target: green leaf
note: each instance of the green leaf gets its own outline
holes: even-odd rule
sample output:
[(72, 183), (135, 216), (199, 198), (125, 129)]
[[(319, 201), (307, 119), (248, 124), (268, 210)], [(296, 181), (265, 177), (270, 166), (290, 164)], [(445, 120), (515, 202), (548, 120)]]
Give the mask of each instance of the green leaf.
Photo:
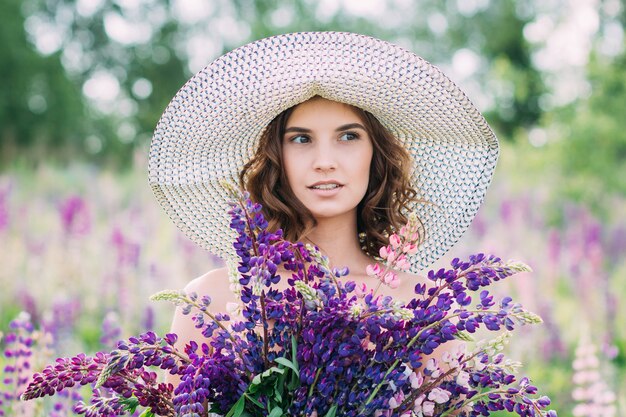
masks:
[(257, 385), (261, 384), (262, 380), (263, 379), (269, 377), (271, 374), (276, 373), (282, 374), (286, 371), (283, 369), (276, 367), (272, 367), (260, 374), (258, 374), (253, 378), (252, 383), (253, 385)]
[(120, 398), (119, 402), (124, 406), (124, 410), (129, 412), (129, 414), (131, 414), (135, 413), (136, 409), (139, 405), (139, 401), (138, 400), (135, 396), (132, 396), (128, 398)]
[(262, 409), (264, 409), (264, 405), (255, 398), (246, 393), (244, 393), (244, 396), (255, 405)]
[(331, 406), (327, 413), (326, 413), (324, 417), (335, 417), (337, 409), (337, 407), (338, 406), (334, 405), (332, 406)]
[(283, 409), (277, 406), (273, 408), (268, 416), (269, 417), (281, 417), (283, 414)]
[(288, 387), (289, 391), (295, 391), (300, 385), (300, 381), (298, 375), (292, 374), (292, 376), (291, 380), (288, 385), (287, 383), (287, 389)]
[(276, 362), (291, 369), (295, 372), (299, 372), (298, 365), (293, 362), (283, 357), (279, 357), (275, 359), (275, 363)]
[(154, 417), (155, 415), (151, 410), (149, 407), (148, 409), (146, 409), (141, 413), (139, 417)]
[(278, 376), (275, 380), (272, 387), (272, 391), (270, 393), (271, 396), (275, 398), (278, 403), (282, 402), (282, 396), (283, 392), (284, 382), (285, 374)]
[(245, 396), (242, 396), (233, 406), (228, 412), (225, 417), (241, 417), (242, 414), (244, 410), (245, 404)]

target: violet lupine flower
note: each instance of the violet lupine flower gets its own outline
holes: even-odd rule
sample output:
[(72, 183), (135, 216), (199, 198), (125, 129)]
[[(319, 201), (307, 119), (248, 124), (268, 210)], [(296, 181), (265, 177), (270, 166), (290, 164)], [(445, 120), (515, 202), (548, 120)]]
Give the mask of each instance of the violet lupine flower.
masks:
[(118, 348), (110, 353), (99, 352), (92, 356), (81, 354), (71, 358), (59, 358), (54, 365), (50, 365), (34, 375), (30, 384), (22, 396), (23, 401), (52, 394), (68, 388), (96, 383), (90, 406), (81, 401), (73, 407), (76, 413), (94, 416), (121, 414), (121, 410), (127, 410), (127, 399), (134, 397), (139, 405), (151, 408), (156, 415), (170, 415), (174, 413), (170, 400), (173, 389), (171, 384), (157, 383), (157, 373), (144, 369), (152, 366), (167, 370), (177, 368), (178, 364), (172, 357), (175, 336), (169, 335), (162, 339), (150, 331), (138, 337), (134, 337), (118, 343)]
[(152, 306), (148, 306), (144, 309), (144, 313), (142, 319), (142, 328), (147, 331), (151, 331), (154, 329), (155, 321), (155, 314), (154, 310)]
[(7, 187), (4, 189), (0, 190), (0, 232), (7, 229), (9, 224), (9, 220), (8, 197), (11, 190), (11, 187)]
[[(44, 353), (48, 353), (53, 342), (51, 335), (40, 329), (36, 329), (28, 313), (22, 312), (10, 324), (11, 332), (6, 335), (3, 340), (5, 346), (4, 355), (4, 363), (6, 364), (2, 370), (2, 377), (0, 384), (0, 411), (0, 416), (27, 415), (32, 415), (34, 411), (31, 406), (18, 400), (27, 387), (33, 368), (38, 364), (34, 361)], [(70, 397), (70, 393), (59, 393), (57, 400), (44, 405), (45, 414), (51, 417), (62, 417), (66, 415), (67, 409), (67, 404), (80, 399), (80, 395), (74, 395)]]
[(89, 232), (91, 225), (90, 214), (84, 199), (78, 196), (71, 196), (60, 203), (59, 212), (63, 229), (66, 235), (81, 235)]
[(117, 341), (121, 335), (121, 330), (119, 322), (119, 318), (117, 313), (113, 311), (110, 311), (105, 314), (102, 325), (102, 334), (100, 338), (100, 342), (102, 346), (113, 347), (117, 344)]
[(126, 237), (119, 227), (115, 227), (111, 234), (111, 241), (115, 249), (116, 249), (118, 266), (124, 266), (126, 265), (136, 267), (138, 264), (141, 251), (141, 245)]
[[(454, 411), (459, 416), (489, 415), (493, 411), (510, 410), (521, 416), (557, 415), (544, 409), (550, 404), (525, 377), (518, 382), (514, 365), (501, 354), (508, 332), (488, 343), (479, 344), (474, 352), (456, 351), (442, 356), (446, 366), (423, 358), (453, 339), (465, 340), (480, 327), (491, 331), (512, 330), (518, 325), (540, 322), (539, 318), (506, 297), (497, 301), (485, 287), (529, 268), (524, 265), (481, 254), (471, 256), (468, 261), (454, 260), (450, 269), (429, 272), (430, 288), (418, 283), (415, 288), (416, 297), (404, 305), (346, 280), (346, 268), (333, 268), (316, 247), (285, 241), (281, 231), (270, 232), (259, 205), (251, 202), (247, 193), (234, 192), (236, 199), (229, 210), (232, 228), (238, 233), (233, 246), (240, 260), (237, 266), (243, 317), (234, 322), (228, 314), (212, 313), (210, 296), (171, 291), (161, 292), (152, 298), (178, 303), (208, 340), (191, 341), (181, 353), (174, 346), (176, 336), (170, 334), (161, 339), (151, 332), (120, 342), (114, 352), (59, 360), (34, 377), (24, 398), (53, 394), (78, 382), (97, 382), (91, 405), (77, 404), (77, 410), (87, 415), (127, 412), (129, 405), (124, 399), (134, 398), (157, 415), (197, 416), (207, 411), (225, 414), (236, 409), (252, 416), (267, 415), (270, 410), (297, 416), (332, 412), (347, 417), (372, 415), (398, 417), (413, 413), (438, 417)], [(406, 268), (405, 257), (415, 251), (420, 237), (410, 224), (389, 239), (389, 246), (380, 251), (386, 265), (368, 269), (382, 283), (394, 286), (393, 267)], [(148, 367), (158, 367), (180, 377), (181, 383), (176, 387), (158, 383)], [(297, 375), (286, 385), (268, 374), (287, 362)], [(288, 271), (288, 288), (281, 292), (273, 288), (280, 280), (279, 267)], [(262, 386), (263, 375), (275, 385)]]
[(72, 333), (74, 330), (76, 322), (82, 311), (82, 306), (81, 299), (77, 297), (66, 300), (54, 301), (52, 308), (51, 317), (44, 316), (41, 322), (42, 330), (50, 334), (57, 345), (56, 347), (65, 340), (69, 340), (68, 335)]
[(23, 313), (10, 323), (11, 332), (6, 335), (3, 341), (5, 348), (3, 353), (5, 366), (2, 371), (2, 379), (0, 383), (0, 416), (11, 415), (26, 414), (26, 406), (17, 401), (20, 396), (26, 387), (31, 367), (32, 349), (34, 342), (33, 336), (34, 328), (29, 316), (25, 313)]

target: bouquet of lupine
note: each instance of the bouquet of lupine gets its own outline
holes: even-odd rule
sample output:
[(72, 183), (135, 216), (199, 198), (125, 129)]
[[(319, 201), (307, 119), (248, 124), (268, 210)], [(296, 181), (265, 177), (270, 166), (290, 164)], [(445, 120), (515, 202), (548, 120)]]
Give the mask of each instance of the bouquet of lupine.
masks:
[[(248, 194), (234, 190), (230, 226), (238, 233), (234, 246), (239, 257), (236, 282), (242, 303), (240, 315), (212, 313), (210, 297), (169, 290), (155, 295), (152, 299), (173, 301), (182, 307), (207, 339), (194, 341), (178, 350), (175, 333), (159, 337), (151, 332), (119, 342), (116, 351), (59, 359), (34, 376), (22, 398), (26, 400), (53, 394), (71, 387), (90, 384), (94, 388), (91, 403), (78, 402), (74, 411), (88, 416), (135, 415), (142, 407), (144, 416), (202, 416), (212, 412), (229, 417), (286, 416), (487, 416), (502, 409), (523, 416), (556, 416), (556, 412), (546, 410), (550, 399), (537, 395), (537, 388), (515, 374), (519, 364), (505, 359), (501, 351), (515, 325), (541, 322), (540, 318), (506, 298), (496, 302), (485, 287), (528, 268), (524, 265), (481, 254), (470, 257), (468, 261), (453, 260), (450, 269), (428, 272), (429, 286), (417, 283), (414, 296), (407, 304), (376, 293), (380, 285), (398, 286), (397, 270), (409, 269), (408, 257), (417, 250), (418, 222), (414, 215), (380, 250), (380, 262), (366, 269), (372, 277), (372, 288), (349, 281), (347, 269), (330, 268), (328, 259), (315, 247), (284, 240), (281, 231), (269, 232), (259, 204), (251, 202)], [(492, 340), (467, 344), (480, 327), (498, 333)], [(160, 381), (155, 371), (159, 368), (181, 379), (177, 387)], [(279, 267), (288, 272), (287, 289), (280, 291), (274, 287), (281, 279)]]

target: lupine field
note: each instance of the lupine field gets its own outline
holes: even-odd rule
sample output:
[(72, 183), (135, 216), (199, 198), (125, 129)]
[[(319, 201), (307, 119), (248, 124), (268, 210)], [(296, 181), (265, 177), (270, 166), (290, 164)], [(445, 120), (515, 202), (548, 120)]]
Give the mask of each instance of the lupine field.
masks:
[[(16, 169), (0, 176), (0, 329), (2, 333), (0, 366), (2, 370), (0, 416), (72, 416), (69, 396), (23, 403), (17, 399), (31, 374), (56, 358), (114, 348), (115, 341), (151, 329), (162, 335), (168, 330), (173, 306), (148, 301), (149, 296), (164, 288), (182, 288), (188, 280), (220, 264), (220, 260), (201, 250), (175, 229), (156, 203), (146, 182), (145, 165), (140, 163), (129, 173), (119, 174), (78, 165), (65, 169), (41, 167), (35, 171)], [(610, 214), (601, 221), (581, 205), (551, 199), (549, 185), (532, 186), (512, 177), (505, 164), (513, 157), (504, 155), (485, 204), (467, 234), (435, 267), (471, 253), (484, 252), (525, 261), (534, 269), (496, 287), (542, 316), (544, 324), (518, 329), (508, 348), (510, 356), (525, 363), (523, 372), (550, 397), (560, 416), (621, 416), (626, 412), (626, 305), (626, 278), (626, 218), (617, 214), (626, 212), (626, 200), (613, 200)]]
[(397, 43), (441, 67), (474, 101), (502, 142), (502, 154), (487, 199), (466, 235), (432, 269), (448, 266), (452, 259), (482, 252), (524, 262), (534, 269), (493, 285), (490, 291), (508, 295), (542, 317), (543, 324), (515, 329), (506, 355), (525, 364), (519, 374), (530, 377), (561, 417), (626, 417), (626, 30), (625, 0), (342, 0), (338, 1), (122, 0), (4, 0), (0, 1), (0, 315), (0, 416), (70, 416), (76, 400), (90, 401), (90, 388), (26, 402), (18, 400), (32, 374), (58, 358), (113, 350), (118, 340), (152, 330), (162, 337), (169, 329), (174, 307), (166, 302), (150, 302), (149, 296), (164, 289), (178, 289), (223, 261), (200, 249), (175, 228), (157, 204), (147, 183), (147, 144), (167, 102), (190, 76), (222, 53), (267, 35), (308, 30), (354, 31)]

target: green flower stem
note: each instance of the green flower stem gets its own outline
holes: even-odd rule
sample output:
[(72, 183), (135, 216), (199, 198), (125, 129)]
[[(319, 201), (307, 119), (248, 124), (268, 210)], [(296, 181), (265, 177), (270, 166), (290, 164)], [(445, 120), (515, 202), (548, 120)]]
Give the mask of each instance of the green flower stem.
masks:
[(313, 383), (309, 389), (308, 397), (310, 398), (311, 397), (315, 386), (317, 382), (321, 372), (322, 368), (318, 368), (315, 378), (313, 382)]

